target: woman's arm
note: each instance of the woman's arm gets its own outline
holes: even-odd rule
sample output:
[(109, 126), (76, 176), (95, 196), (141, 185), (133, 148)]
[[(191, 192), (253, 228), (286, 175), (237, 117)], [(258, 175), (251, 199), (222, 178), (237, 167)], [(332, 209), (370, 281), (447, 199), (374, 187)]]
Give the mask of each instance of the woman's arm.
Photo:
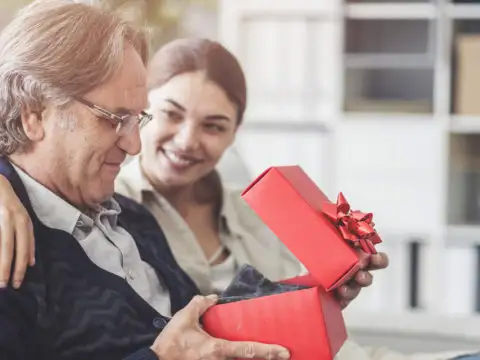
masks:
[[(0, 288), (4, 288), (11, 281), (14, 288), (19, 288), (24, 278), (26, 271), (28, 265), (33, 266), (35, 262), (35, 244), (33, 232), (33, 227), (28, 213), (16, 195), (13, 189), (7, 179), (0, 175)], [(12, 280), (9, 278), (13, 274)]]

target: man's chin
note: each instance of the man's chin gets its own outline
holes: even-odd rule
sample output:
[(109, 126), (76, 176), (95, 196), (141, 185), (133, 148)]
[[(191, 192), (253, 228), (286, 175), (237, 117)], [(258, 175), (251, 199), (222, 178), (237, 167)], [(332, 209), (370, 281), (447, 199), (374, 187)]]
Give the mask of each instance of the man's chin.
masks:
[(111, 188), (107, 189), (103, 189), (97, 193), (95, 194), (91, 194), (93, 195), (92, 198), (97, 205), (99, 205), (111, 199), (114, 194), (114, 187), (112, 186)]

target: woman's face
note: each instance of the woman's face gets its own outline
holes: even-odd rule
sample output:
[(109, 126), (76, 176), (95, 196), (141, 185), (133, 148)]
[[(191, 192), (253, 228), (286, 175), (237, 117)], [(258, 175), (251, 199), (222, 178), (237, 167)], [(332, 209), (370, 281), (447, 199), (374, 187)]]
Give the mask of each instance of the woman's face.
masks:
[(153, 182), (165, 187), (184, 187), (192, 184), (212, 170), (216, 165), (225, 151), (234, 141), (237, 124), (237, 106), (230, 101), (224, 91), (219, 86), (207, 79), (202, 72), (191, 72), (176, 76), (163, 86), (153, 90), (149, 94), (150, 110), (155, 118), (142, 131), (142, 165), (144, 170)]

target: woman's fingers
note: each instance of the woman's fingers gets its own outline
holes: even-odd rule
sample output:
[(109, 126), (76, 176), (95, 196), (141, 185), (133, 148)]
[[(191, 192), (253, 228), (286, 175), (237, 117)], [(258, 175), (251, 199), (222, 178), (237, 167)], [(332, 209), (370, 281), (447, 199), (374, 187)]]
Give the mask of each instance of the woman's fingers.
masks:
[(0, 214), (0, 288), (6, 287), (10, 280), (11, 268), (13, 259), (14, 245), (14, 227), (11, 221), (11, 217), (9, 212), (3, 211)]

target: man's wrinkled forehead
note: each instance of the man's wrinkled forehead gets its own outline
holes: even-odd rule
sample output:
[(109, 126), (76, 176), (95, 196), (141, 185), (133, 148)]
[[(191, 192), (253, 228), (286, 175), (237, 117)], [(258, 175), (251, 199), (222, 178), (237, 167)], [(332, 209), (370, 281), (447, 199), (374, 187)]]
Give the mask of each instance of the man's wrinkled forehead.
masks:
[(101, 87), (101, 91), (99, 92), (108, 104), (104, 104), (112, 109), (117, 108), (124, 108), (137, 113), (148, 107), (147, 78), (147, 71), (137, 52), (132, 48), (126, 47), (125, 52), (124, 61), (115, 75)]

